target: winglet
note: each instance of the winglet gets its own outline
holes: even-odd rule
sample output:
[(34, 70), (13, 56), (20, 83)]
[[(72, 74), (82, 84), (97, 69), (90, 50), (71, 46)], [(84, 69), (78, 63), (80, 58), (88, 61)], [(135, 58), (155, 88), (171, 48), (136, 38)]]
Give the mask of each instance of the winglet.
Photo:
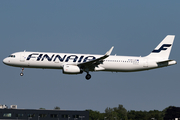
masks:
[(109, 56), (111, 53), (114, 47), (113, 45), (110, 50), (106, 52), (105, 56)]

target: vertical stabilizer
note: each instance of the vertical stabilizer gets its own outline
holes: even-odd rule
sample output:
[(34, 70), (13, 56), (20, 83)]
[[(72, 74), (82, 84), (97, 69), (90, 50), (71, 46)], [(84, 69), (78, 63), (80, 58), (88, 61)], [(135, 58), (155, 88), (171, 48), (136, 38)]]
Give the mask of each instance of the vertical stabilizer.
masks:
[(168, 60), (171, 50), (175, 36), (176, 35), (167, 35), (157, 47), (146, 57), (157, 58), (162, 58)]

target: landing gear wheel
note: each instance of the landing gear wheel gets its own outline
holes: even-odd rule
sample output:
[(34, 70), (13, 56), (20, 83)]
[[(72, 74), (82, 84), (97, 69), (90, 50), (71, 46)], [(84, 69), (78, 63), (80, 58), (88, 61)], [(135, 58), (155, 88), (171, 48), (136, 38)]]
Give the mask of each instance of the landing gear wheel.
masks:
[(88, 81), (91, 77), (91, 75), (89, 74), (88, 75), (87, 73), (86, 78)]
[(24, 75), (22, 71), (20, 74), (20, 76), (23, 76)]
[(22, 73), (21, 71), (20, 76), (23, 76), (24, 75), (23, 70), (24, 72), (24, 68), (22, 68)]

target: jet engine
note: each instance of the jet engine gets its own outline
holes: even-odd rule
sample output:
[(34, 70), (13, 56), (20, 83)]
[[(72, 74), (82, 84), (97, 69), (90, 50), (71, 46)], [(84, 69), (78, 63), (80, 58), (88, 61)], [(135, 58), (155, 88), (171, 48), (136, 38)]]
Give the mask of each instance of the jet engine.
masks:
[(64, 65), (63, 68), (63, 73), (66, 74), (80, 74), (84, 72), (78, 67), (79, 66), (74, 65)]

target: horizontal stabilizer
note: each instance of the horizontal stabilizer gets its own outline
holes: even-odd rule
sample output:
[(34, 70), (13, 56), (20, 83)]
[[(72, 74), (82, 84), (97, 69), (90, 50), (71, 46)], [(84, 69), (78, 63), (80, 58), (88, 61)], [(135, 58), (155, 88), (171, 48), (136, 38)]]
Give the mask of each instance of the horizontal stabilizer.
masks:
[(159, 67), (163, 66), (161, 67), (166, 66), (177, 64), (178, 63), (174, 60), (167, 60), (163, 61), (158, 61), (157, 63)]

